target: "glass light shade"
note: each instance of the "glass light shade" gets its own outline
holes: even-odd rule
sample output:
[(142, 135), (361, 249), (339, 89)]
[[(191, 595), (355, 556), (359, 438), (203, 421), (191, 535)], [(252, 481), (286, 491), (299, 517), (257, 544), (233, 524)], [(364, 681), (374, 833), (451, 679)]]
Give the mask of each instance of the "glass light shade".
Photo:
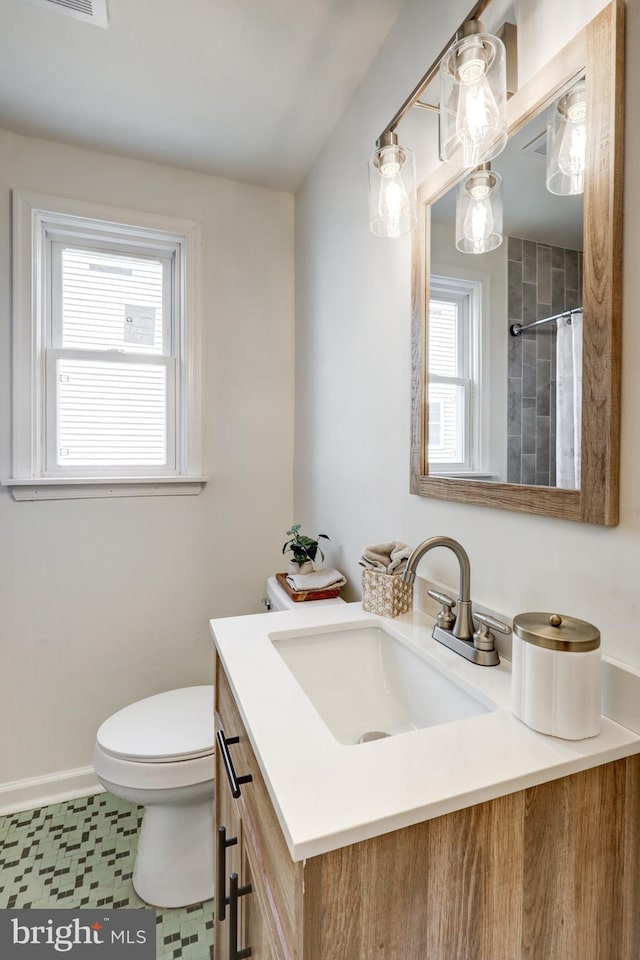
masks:
[(415, 165), (412, 151), (397, 144), (381, 146), (372, 155), (369, 162), (369, 223), (371, 231), (374, 235), (387, 238), (396, 238), (411, 233), (417, 222), (417, 209)]
[(558, 100), (549, 120), (547, 130), (547, 164), (546, 183), (548, 191), (557, 195), (575, 195), (583, 193), (586, 164), (586, 83), (582, 79)]
[(488, 169), (478, 169), (463, 180), (458, 187), (456, 207), (456, 248), (461, 252), (469, 254), (481, 254), (496, 249), (503, 241), (503, 232), (502, 176)]
[(439, 70), (440, 82), (440, 158), (446, 161), (462, 160), (463, 166), (477, 166), (497, 156), (507, 144), (507, 129), (506, 50), (501, 40), (489, 34), (476, 33), (456, 41), (442, 59)]

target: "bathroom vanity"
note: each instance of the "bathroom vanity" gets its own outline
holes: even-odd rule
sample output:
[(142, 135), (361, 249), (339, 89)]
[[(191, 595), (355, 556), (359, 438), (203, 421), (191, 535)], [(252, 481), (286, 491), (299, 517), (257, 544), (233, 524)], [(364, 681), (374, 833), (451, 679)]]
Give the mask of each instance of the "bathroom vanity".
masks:
[[(391, 622), (362, 612), (357, 603), (341, 608), (212, 620), (216, 649), (216, 958), (287, 960), (566, 960), (637, 960), (640, 949), (640, 735), (604, 717), (600, 736), (574, 743), (536, 734), (512, 716), (509, 705), (510, 664), (485, 669), (466, 662), (430, 639), (432, 620), (417, 611)], [(355, 649), (367, 630), (390, 636), (391, 659), (401, 647), (435, 672), (434, 702), (439, 682), (452, 683), (480, 705), (458, 719), (412, 719), (414, 730), (363, 743), (348, 739), (349, 714), (366, 709), (357, 685), (366, 690), (375, 679), (364, 647), (355, 655), (361, 682), (353, 681), (355, 708), (339, 703), (337, 720), (322, 700), (322, 684), (340, 686), (339, 669), (331, 679), (332, 664)], [(397, 695), (411, 713), (412, 690), (397, 661), (388, 668), (399, 677)], [(318, 650), (326, 647), (329, 673), (323, 680)], [(278, 646), (297, 649), (295, 664)], [(307, 648), (315, 658), (306, 674)]]

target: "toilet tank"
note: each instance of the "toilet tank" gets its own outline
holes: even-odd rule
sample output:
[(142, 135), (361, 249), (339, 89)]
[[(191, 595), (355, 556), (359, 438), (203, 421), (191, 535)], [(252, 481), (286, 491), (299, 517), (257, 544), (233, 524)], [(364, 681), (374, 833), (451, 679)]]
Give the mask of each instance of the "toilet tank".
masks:
[[(286, 592), (277, 581), (274, 575), (268, 578), (266, 585), (266, 595), (263, 599), (263, 603), (267, 610), (278, 611), (293, 609), (300, 606), (300, 601), (294, 601)], [(338, 597), (332, 599), (305, 601), (314, 605), (341, 604), (345, 602), (342, 598)]]

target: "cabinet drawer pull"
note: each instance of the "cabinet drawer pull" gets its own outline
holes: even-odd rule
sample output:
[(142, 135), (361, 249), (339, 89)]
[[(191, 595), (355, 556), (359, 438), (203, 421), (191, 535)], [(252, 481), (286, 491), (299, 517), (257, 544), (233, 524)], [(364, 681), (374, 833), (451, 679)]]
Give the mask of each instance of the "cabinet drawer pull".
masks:
[(226, 907), (229, 903), (229, 899), (226, 895), (226, 849), (237, 844), (237, 837), (226, 837), (226, 826), (220, 826), (218, 830), (217, 884), (217, 913), (219, 922), (225, 921)]
[(238, 951), (238, 899), (243, 896), (252, 893), (252, 888), (250, 883), (240, 887), (238, 885), (238, 875), (232, 872), (230, 879), (229, 916), (230, 920), (229, 931), (229, 960), (243, 960), (252, 956), (252, 950), (249, 946)]
[(239, 742), (239, 737), (225, 737), (224, 731), (219, 730), (217, 734), (217, 738), (233, 798), (238, 799), (241, 795), (240, 784), (252, 782), (252, 775), (248, 774), (237, 778), (229, 751), (228, 746)]

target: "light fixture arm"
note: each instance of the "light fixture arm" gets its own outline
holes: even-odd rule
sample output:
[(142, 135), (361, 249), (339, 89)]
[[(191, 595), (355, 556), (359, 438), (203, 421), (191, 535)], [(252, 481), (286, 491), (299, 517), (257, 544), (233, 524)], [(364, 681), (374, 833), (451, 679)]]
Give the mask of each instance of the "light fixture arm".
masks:
[[(491, 0), (478, 0), (465, 19), (461, 26), (447, 42), (435, 60), (385, 128), (376, 142), (378, 148), (388, 141), (388, 135), (393, 133), (403, 118), (417, 102), (438, 71), (441, 61), (454, 42), (458, 39), (465, 24), (469, 21), (478, 19), (491, 2)], [(436, 109), (427, 104), (420, 103), (421, 107), (428, 109)]]

